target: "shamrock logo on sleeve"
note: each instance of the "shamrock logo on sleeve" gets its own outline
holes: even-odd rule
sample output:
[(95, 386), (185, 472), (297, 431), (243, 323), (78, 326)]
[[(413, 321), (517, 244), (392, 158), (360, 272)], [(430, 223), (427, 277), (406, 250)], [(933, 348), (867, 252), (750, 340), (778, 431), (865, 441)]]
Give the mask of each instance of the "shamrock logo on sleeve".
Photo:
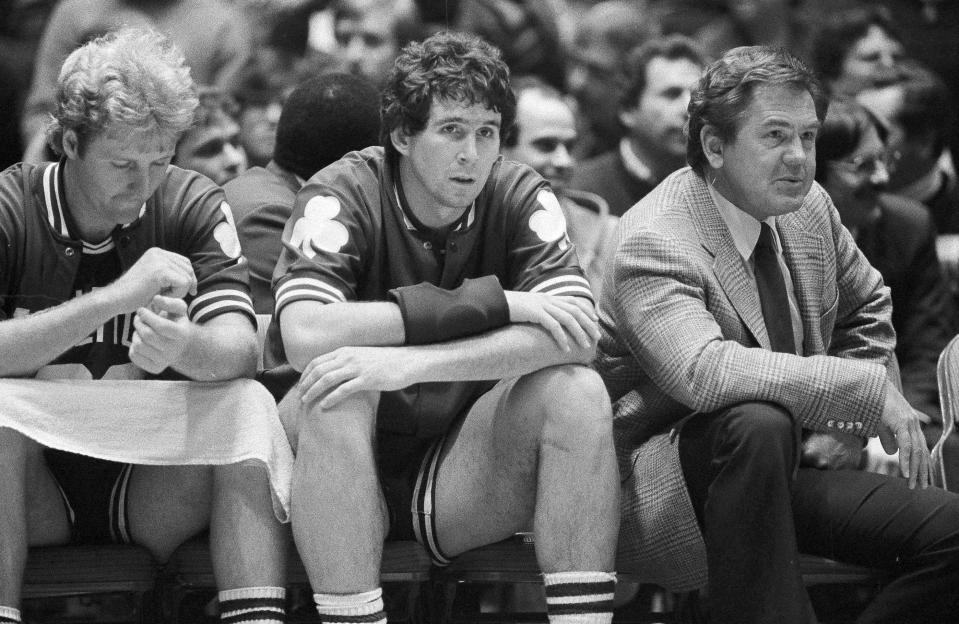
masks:
[(543, 189), (538, 192), (536, 200), (542, 208), (534, 211), (529, 220), (529, 228), (544, 242), (559, 241), (560, 248), (565, 251), (569, 245), (569, 241), (566, 229), (566, 219), (558, 200), (553, 192)]
[(214, 227), (213, 235), (219, 244), (224, 253), (231, 258), (238, 258), (241, 254), (241, 249), (236, 227), (231, 208), (227, 202), (221, 202), (220, 207), (221, 212), (226, 216), (226, 222), (222, 221)]
[(340, 201), (336, 197), (319, 195), (309, 199), (304, 209), (304, 215), (298, 219), (294, 226), (290, 241), (292, 245), (299, 247), (308, 258), (314, 258), (318, 250), (333, 253), (339, 252), (349, 240), (349, 234), (347, 228), (333, 218), (341, 211)]

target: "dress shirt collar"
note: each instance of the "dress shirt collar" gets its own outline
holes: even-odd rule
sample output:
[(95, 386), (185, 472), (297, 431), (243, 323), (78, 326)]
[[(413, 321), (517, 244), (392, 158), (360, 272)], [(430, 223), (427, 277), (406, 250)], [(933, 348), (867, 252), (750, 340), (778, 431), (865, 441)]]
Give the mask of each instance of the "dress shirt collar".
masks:
[[(720, 215), (730, 232), (737, 250), (746, 262), (750, 261), (756, 244), (759, 238), (761, 229), (761, 222), (734, 205), (715, 189), (713, 185), (707, 183), (708, 189), (712, 198), (718, 209)], [(774, 217), (771, 216), (765, 220), (774, 233), (773, 239), (777, 254), (782, 254), (782, 249)]]
[(627, 138), (620, 139), (619, 148), (620, 156), (624, 167), (632, 176), (642, 181), (646, 181), (652, 183), (654, 182), (652, 171), (640, 158), (633, 150)]

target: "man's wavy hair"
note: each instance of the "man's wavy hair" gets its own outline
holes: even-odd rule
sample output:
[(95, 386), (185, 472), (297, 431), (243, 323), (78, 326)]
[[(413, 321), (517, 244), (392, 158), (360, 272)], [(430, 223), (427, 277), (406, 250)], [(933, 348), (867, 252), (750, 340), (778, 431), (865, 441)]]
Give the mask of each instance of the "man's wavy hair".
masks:
[(70, 129), (77, 134), (79, 151), (82, 156), (89, 141), (109, 126), (116, 124), (137, 128), (155, 127), (159, 132), (175, 137), (191, 126), (198, 103), (197, 90), (182, 55), (169, 39), (151, 29), (122, 28), (95, 39), (79, 48), (68, 56), (60, 71), (56, 93), (56, 109), (47, 131), (47, 142), (56, 153), (62, 154), (63, 133)]
[(762, 46), (744, 46), (730, 50), (708, 66), (693, 93), (688, 107), (687, 138), (687, 162), (699, 175), (704, 176), (709, 165), (700, 140), (701, 131), (707, 124), (715, 128), (719, 137), (726, 143), (734, 138), (754, 92), (758, 87), (770, 85), (791, 85), (806, 91), (811, 95), (819, 122), (824, 120), (828, 106), (828, 98), (819, 80), (803, 61), (785, 49)]
[(433, 100), (447, 100), (471, 105), (480, 103), (501, 115), (500, 136), (508, 135), (515, 118), (516, 104), (509, 80), (509, 70), (497, 48), (476, 36), (464, 33), (440, 32), (421, 42), (413, 42), (406, 46), (396, 60), (388, 78), (381, 100), (381, 141), (389, 157), (395, 161), (399, 155), (392, 143), (389, 133), (400, 127), (410, 134), (419, 133), (427, 126)]

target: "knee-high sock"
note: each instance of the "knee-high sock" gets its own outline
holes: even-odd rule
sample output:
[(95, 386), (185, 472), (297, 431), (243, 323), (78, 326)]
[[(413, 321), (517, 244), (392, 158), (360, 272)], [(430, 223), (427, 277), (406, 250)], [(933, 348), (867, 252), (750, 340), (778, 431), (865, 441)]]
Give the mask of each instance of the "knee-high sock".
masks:
[(283, 624), (285, 620), (285, 588), (279, 587), (249, 587), (244, 588), (220, 591), (218, 595), (221, 622), (232, 624)]
[(552, 624), (608, 624), (612, 619), (613, 601), (616, 579), (614, 572), (575, 571), (575, 572), (544, 573), (548, 621)]
[(325, 624), (386, 624), (387, 619), (382, 598), (382, 588), (377, 588), (371, 591), (352, 594), (314, 594), (314, 598), (321, 621)]

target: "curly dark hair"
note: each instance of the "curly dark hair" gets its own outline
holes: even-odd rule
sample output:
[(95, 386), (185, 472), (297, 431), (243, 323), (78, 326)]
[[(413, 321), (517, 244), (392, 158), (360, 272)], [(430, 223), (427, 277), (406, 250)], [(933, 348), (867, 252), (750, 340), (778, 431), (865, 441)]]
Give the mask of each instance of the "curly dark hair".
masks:
[(819, 80), (803, 61), (785, 49), (765, 46), (743, 46), (728, 51), (719, 59), (709, 65), (692, 94), (688, 108), (687, 151), (687, 162), (700, 176), (704, 175), (708, 167), (708, 161), (702, 147), (700, 135), (706, 125), (712, 126), (723, 141), (729, 141), (735, 136), (743, 113), (748, 106), (757, 87), (768, 85), (793, 85), (810, 93), (820, 123), (824, 120), (828, 106), (828, 98)]
[(421, 42), (413, 42), (406, 46), (396, 60), (387, 80), (381, 99), (381, 141), (388, 155), (394, 159), (399, 156), (393, 145), (389, 134), (399, 127), (411, 135), (420, 132), (427, 126), (433, 100), (448, 100), (466, 103), (470, 105), (481, 103), (501, 115), (501, 136), (505, 136), (511, 129), (515, 118), (516, 104), (509, 80), (509, 70), (498, 49), (487, 42), (471, 34), (451, 32), (440, 32)]

